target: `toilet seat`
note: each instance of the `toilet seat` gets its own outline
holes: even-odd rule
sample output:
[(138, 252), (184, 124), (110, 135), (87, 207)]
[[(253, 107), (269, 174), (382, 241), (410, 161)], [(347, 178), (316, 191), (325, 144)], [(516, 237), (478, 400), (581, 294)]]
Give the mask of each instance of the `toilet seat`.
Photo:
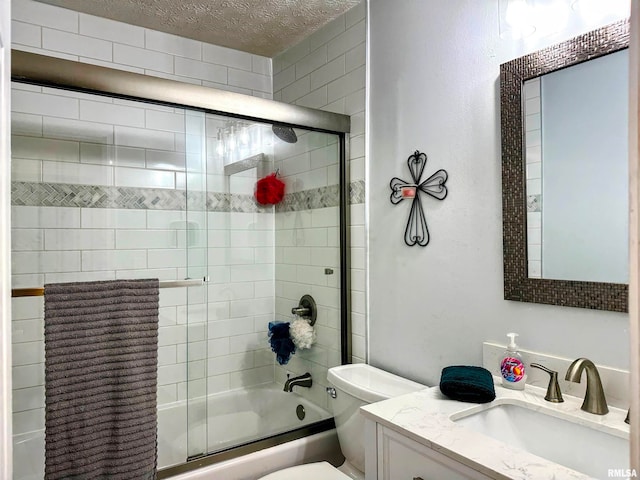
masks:
[(277, 471), (260, 478), (259, 480), (298, 480), (302, 479), (307, 480), (352, 480), (351, 478), (338, 470), (327, 462), (319, 462), (296, 466)]

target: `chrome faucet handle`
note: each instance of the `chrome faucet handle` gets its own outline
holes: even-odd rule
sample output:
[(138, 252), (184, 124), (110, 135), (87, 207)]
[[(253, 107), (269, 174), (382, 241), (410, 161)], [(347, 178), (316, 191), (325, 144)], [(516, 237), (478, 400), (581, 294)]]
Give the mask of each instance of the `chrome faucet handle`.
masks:
[(559, 403), (564, 402), (559, 384), (558, 383), (558, 372), (550, 369), (540, 364), (536, 363), (531, 363), (530, 366), (544, 371), (550, 375), (549, 383), (548, 385), (546, 394), (544, 398), (547, 401), (555, 403)]

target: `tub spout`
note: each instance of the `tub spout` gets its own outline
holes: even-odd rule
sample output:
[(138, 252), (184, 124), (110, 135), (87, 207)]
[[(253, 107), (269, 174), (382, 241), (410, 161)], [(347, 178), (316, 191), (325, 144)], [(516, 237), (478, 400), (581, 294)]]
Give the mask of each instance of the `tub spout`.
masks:
[(311, 374), (308, 372), (304, 374), (296, 377), (294, 377), (289, 379), (285, 382), (284, 389), (285, 392), (292, 392), (294, 387), (296, 386), (310, 388), (312, 385), (312, 381)]

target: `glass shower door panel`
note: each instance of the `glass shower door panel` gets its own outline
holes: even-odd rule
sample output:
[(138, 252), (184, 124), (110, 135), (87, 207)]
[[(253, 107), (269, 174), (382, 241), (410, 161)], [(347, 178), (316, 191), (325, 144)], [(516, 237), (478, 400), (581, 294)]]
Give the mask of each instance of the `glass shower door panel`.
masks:
[[(209, 205), (209, 241), (208, 270), (211, 280), (209, 288), (208, 350), (208, 451), (213, 452), (288, 431), (330, 417), (325, 390), (327, 368), (341, 363), (340, 342), (339, 152), (338, 136), (329, 134), (229, 119), (212, 115), (206, 115)], [(291, 308), (297, 306), (303, 294), (313, 295), (318, 304), (318, 319), (313, 331), (315, 343), (308, 348), (298, 347), (284, 366), (278, 364), (269, 344), (269, 322), (293, 322)], [(256, 198), (256, 182), (275, 172), (285, 184), (285, 197), (276, 205), (261, 205)], [(309, 371), (313, 379), (313, 387), (294, 387), (293, 394), (282, 391), (288, 374), (301, 375)], [(304, 405), (305, 417), (301, 420), (295, 415), (298, 404)]]
[(314, 385), (310, 388), (293, 387), (295, 391), (311, 401), (326, 412), (320, 414), (328, 417), (328, 397), (325, 392), (328, 368), (341, 364), (341, 320), (340, 221), (339, 166), (340, 154), (339, 139), (336, 135), (294, 128), (296, 142), (288, 142), (276, 136), (275, 145), (275, 165), (287, 186), (287, 201), (276, 207), (275, 217), (276, 277), (276, 319), (284, 321), (295, 322), (300, 321), (291, 315), (291, 308), (298, 306), (301, 296), (307, 294), (313, 297), (317, 306), (317, 320), (314, 327), (315, 341), (310, 348), (298, 348), (286, 365), (276, 365), (276, 384), (283, 385), (287, 379), (287, 374), (300, 375), (310, 371)]
[[(187, 266), (186, 277), (207, 280), (207, 209), (205, 116), (202, 112), (186, 110), (185, 119), (186, 170), (185, 175), (186, 223), (184, 232), (187, 257)], [(186, 347), (187, 369), (186, 399), (187, 403), (187, 452), (189, 459), (207, 453), (207, 405), (206, 401), (207, 355), (207, 340), (206, 336), (207, 318), (207, 283), (201, 286), (188, 287), (186, 319), (187, 323), (187, 342)]]
[(208, 452), (214, 452), (260, 438), (261, 413), (259, 407), (261, 398), (248, 393), (263, 385), (274, 385), (274, 357), (267, 344), (267, 325), (273, 318), (275, 290), (274, 277), (274, 206), (257, 204), (254, 195), (256, 181), (273, 172), (273, 140), (271, 125), (208, 114), (206, 118), (209, 210), (209, 237), (208, 270), (211, 281), (209, 288), (209, 322), (208, 399), (209, 411)]
[[(184, 110), (170, 107), (46, 87), (14, 83), (12, 109), (12, 235), (12, 288), (40, 287), (46, 283), (138, 278), (184, 279), (188, 273), (185, 186), (186, 150)], [(13, 329), (14, 359), (14, 427), (16, 479), (43, 477), (44, 382), (43, 297), (13, 298)], [(187, 323), (187, 288), (160, 289), (158, 392), (158, 468), (184, 462), (187, 455), (186, 437)]]

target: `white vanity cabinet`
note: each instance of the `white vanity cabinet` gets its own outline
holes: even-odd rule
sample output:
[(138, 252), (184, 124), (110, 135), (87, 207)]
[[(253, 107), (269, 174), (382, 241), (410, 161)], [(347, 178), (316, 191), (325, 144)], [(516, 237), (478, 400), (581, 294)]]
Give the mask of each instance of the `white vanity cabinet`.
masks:
[(366, 480), (486, 480), (491, 478), (456, 461), (451, 458), (409, 438), (394, 430), (368, 419), (366, 423), (365, 445), (366, 455)]
[[(611, 407), (607, 415), (592, 415), (581, 410), (582, 399), (567, 394), (562, 405), (544, 401), (546, 389), (528, 385), (524, 391), (509, 390), (496, 384), (496, 401), (482, 405), (454, 401), (444, 396), (438, 387), (433, 387), (362, 406), (359, 411), (365, 420), (365, 466), (366, 480), (442, 480), (479, 479), (526, 480), (530, 479), (583, 480), (606, 477), (607, 469), (628, 465), (628, 427), (624, 421), (627, 410)], [(497, 413), (502, 416), (492, 424), (486, 418)], [(471, 419), (484, 424), (481, 428), (470, 424)], [(501, 436), (507, 431), (516, 432), (513, 437)], [(557, 434), (552, 438), (547, 436), (550, 431)]]

